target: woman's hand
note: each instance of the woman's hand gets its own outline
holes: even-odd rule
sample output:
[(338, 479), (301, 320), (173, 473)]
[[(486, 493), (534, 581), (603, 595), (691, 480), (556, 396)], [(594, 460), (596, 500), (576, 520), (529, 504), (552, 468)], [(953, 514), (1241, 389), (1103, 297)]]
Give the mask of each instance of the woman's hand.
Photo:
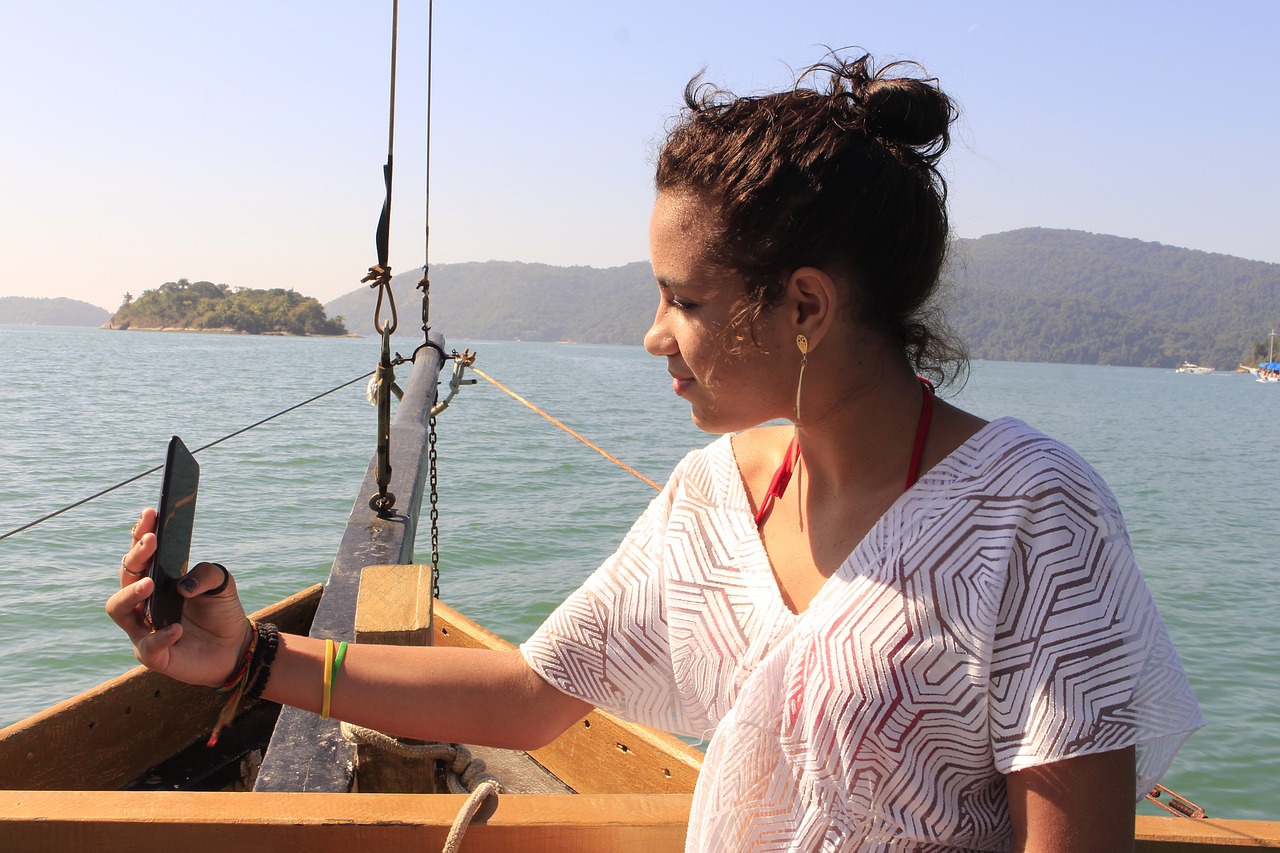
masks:
[(179, 592), (185, 600), (181, 622), (155, 632), (145, 618), (146, 603), (155, 586), (145, 572), (156, 546), (155, 529), (156, 512), (149, 508), (143, 511), (132, 530), (132, 545), (121, 561), (119, 572), (122, 588), (108, 599), (105, 610), (130, 638), (136, 659), (149, 668), (183, 682), (217, 687), (222, 685), (237, 669), (250, 638), (251, 627), (238, 598), (235, 582), (225, 568), (213, 563), (203, 562), (193, 567), (178, 585)]

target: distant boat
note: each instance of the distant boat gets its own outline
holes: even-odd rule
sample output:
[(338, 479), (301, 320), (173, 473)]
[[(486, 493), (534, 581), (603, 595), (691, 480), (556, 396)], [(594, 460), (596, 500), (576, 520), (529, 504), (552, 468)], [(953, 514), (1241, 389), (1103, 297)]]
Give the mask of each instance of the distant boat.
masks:
[(1255, 376), (1255, 381), (1269, 383), (1280, 383), (1280, 362), (1262, 362), (1257, 367), (1248, 369), (1248, 372)]
[(1185, 361), (1175, 369), (1175, 373), (1202, 374), (1206, 374), (1214, 372), (1215, 368), (1207, 366), (1202, 366), (1194, 364), (1188, 361)]
[(1267, 362), (1260, 362), (1257, 367), (1246, 368), (1248, 372), (1254, 375), (1256, 381), (1261, 382), (1280, 383), (1280, 363), (1275, 361), (1275, 341), (1278, 333), (1273, 329), (1269, 336), (1269, 353)]

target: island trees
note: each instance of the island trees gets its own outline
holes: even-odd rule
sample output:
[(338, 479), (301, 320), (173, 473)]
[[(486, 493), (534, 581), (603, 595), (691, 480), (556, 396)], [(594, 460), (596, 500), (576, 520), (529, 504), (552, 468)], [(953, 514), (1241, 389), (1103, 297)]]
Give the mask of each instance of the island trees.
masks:
[(110, 323), (114, 328), (224, 330), (255, 334), (282, 334), (327, 336), (348, 334), (342, 317), (328, 318), (322, 305), (314, 298), (304, 296), (291, 289), (275, 288), (265, 290), (236, 287), (204, 281), (192, 282), (184, 278), (145, 291), (135, 299), (128, 295)]

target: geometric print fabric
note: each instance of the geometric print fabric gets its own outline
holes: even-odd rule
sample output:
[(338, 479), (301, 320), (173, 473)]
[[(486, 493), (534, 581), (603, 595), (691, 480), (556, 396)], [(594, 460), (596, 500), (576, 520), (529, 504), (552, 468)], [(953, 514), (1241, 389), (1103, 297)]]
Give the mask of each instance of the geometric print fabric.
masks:
[(858, 544), (801, 615), (790, 612), (781, 599), (727, 435), (686, 457), (613, 555), (521, 647), (526, 660), (549, 684), (625, 718), (710, 742), (692, 805), (688, 850), (901, 851), (1004, 850), (1011, 841), (1002, 774), (1047, 762), (1137, 745), (1136, 798), (1152, 788), (1187, 735), (1203, 722), (1182, 668), (1137, 567), (1115, 498), (1091, 467), (1066, 447), (1014, 419), (993, 420), (905, 492)]

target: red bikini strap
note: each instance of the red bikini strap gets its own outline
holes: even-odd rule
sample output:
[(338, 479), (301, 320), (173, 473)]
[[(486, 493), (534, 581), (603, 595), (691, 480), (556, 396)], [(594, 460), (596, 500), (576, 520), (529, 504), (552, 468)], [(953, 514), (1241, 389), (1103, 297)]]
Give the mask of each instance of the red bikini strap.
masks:
[(793, 437), (787, 448), (780, 466), (775, 472), (755, 517), (756, 525), (758, 529), (768, 516), (776, 499), (781, 497), (786, 491), (796, 463), (799, 459), (800, 451), (797, 439)]
[(923, 377), (918, 377), (923, 389), (922, 407), (917, 426), (904, 492), (910, 490), (918, 480), (920, 466), (922, 459), (924, 446), (930, 430), (933, 411), (934, 388), (931, 382)]

